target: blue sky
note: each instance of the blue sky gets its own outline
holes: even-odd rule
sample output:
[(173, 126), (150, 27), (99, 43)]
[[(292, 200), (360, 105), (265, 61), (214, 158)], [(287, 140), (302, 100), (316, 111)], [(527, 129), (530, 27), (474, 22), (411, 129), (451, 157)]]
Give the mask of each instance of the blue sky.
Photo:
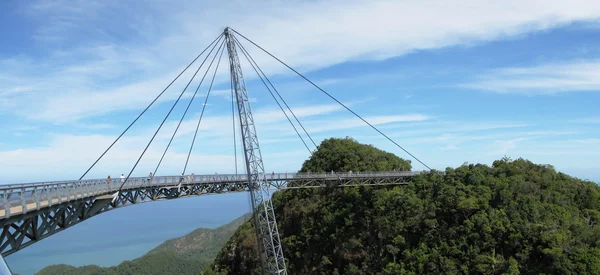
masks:
[[(1, 1), (0, 6), (0, 102), (0, 125), (4, 131), (0, 143), (1, 183), (77, 179), (134, 117), (226, 26), (233, 27), (296, 68), (367, 119), (434, 169), (458, 166), (465, 162), (490, 164), (503, 156), (527, 158), (537, 163), (548, 164), (577, 177), (600, 181), (600, 38), (600, 4), (594, 1), (570, 1), (568, 7), (561, 1), (502, 1), (494, 4), (471, 0), (448, 4), (437, 1), (271, 1), (259, 4), (246, 2), (226, 3), (171, 1), (148, 1), (141, 5), (120, 1)], [(350, 136), (406, 158), (410, 157), (272, 59), (244, 43), (317, 142), (325, 138)], [(256, 75), (242, 58), (266, 170), (295, 171), (309, 155)], [(233, 139), (226, 57), (221, 64), (190, 163), (194, 173), (233, 172)], [(190, 76), (187, 72), (88, 175), (93, 178), (128, 172)], [(204, 82), (158, 174), (178, 174), (183, 165), (208, 86)], [(153, 170), (193, 91), (189, 89), (133, 174), (141, 176)], [(415, 171), (425, 168), (413, 161)]]

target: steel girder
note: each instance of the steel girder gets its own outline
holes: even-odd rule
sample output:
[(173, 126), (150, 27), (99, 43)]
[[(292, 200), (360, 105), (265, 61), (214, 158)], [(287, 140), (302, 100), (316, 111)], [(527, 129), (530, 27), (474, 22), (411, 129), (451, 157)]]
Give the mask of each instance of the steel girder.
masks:
[(408, 184), (412, 176), (402, 176), (398, 177), (351, 177), (345, 178), (341, 177), (329, 178), (313, 178), (299, 179), (288, 181), (272, 181), (271, 183), (275, 188), (280, 190), (289, 189), (319, 188), (328, 187), (341, 187), (364, 186), (373, 186), (396, 185), (404, 185)]
[[(2, 230), (0, 237), (0, 250), (3, 256), (7, 256), (36, 242), (94, 216), (117, 208), (146, 202), (212, 194), (250, 191), (246, 175), (204, 175), (195, 177), (196, 182), (178, 184), (173, 184), (180, 181), (178, 177), (168, 177), (158, 178), (153, 182), (147, 182), (145, 178), (133, 179), (119, 194), (115, 193), (119, 186), (106, 188), (106, 184), (94, 187), (89, 181), (85, 181), (75, 189), (71, 182), (62, 187), (54, 183), (39, 185), (32, 189), (32, 184), (19, 185), (0, 188), (3, 203), (0, 203), (0, 210), (21, 207), (23, 211), (10, 213), (5, 211), (7, 215), (0, 219)], [(339, 173), (335, 174), (327, 173), (280, 173), (266, 176), (266, 181), (272, 190), (280, 190), (306, 188), (362, 186), (399, 185), (409, 184), (410, 179), (421, 172), (380, 172), (378, 173)]]
[(113, 195), (108, 194), (69, 201), (65, 200), (61, 203), (42, 208), (0, 220), (0, 226), (2, 226), (2, 232), (0, 236), (0, 250), (3, 256), (7, 256), (40, 240), (63, 230), (98, 214), (121, 207), (145, 202), (211, 194), (228, 193), (232, 192), (247, 191), (244, 185), (237, 182), (225, 182), (221, 183), (200, 183), (177, 186), (149, 186), (125, 190)]

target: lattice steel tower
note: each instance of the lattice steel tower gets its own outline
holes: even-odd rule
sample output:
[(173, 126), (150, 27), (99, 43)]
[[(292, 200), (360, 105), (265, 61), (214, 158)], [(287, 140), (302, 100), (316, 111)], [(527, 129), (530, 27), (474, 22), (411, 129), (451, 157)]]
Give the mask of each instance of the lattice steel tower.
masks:
[(257, 239), (259, 246), (259, 253), (266, 262), (267, 269), (270, 274), (287, 274), (287, 271), (280, 240), (278, 229), (270, 196), (269, 183), (267, 183), (257, 135), (246, 88), (236, 49), (235, 41), (229, 28), (225, 28), (224, 32), (226, 40), (230, 64), (230, 70), (231, 78), (236, 97), (243, 144), (246, 167), (254, 217)]

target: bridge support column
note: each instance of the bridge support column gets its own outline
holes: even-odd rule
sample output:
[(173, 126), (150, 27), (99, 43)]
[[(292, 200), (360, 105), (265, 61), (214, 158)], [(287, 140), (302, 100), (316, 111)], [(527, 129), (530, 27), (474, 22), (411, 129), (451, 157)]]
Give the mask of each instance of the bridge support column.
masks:
[(287, 270), (272, 204), (270, 198), (269, 184), (266, 179), (260, 148), (253, 118), (250, 107), (250, 103), (236, 49), (236, 41), (230, 29), (226, 28), (224, 32), (226, 39), (230, 65), (230, 72), (232, 84), (235, 92), (242, 137), (248, 181), (254, 215), (254, 224), (256, 229), (257, 239), (259, 246), (259, 252), (264, 258), (269, 274), (287, 274)]

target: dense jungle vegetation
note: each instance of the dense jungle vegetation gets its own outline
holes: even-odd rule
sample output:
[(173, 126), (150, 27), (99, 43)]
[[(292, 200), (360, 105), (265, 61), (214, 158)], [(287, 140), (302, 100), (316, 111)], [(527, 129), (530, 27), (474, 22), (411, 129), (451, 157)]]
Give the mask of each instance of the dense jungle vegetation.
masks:
[[(505, 158), (495, 161), (491, 166), (466, 164), (454, 169), (448, 167), (444, 173), (433, 173), (417, 176), (407, 186), (333, 188), (290, 190), (274, 194), (273, 201), (289, 274), (600, 274), (600, 188), (595, 183), (574, 178), (559, 172), (549, 165), (539, 165), (523, 159), (512, 160)], [(351, 139), (326, 139), (311, 158), (304, 162), (301, 171), (376, 171), (407, 170), (411, 168), (410, 162), (368, 145), (362, 145)], [(203, 274), (259, 274), (260, 267), (255, 234), (252, 224), (248, 221), (240, 226), (216, 257), (214, 264)]]

